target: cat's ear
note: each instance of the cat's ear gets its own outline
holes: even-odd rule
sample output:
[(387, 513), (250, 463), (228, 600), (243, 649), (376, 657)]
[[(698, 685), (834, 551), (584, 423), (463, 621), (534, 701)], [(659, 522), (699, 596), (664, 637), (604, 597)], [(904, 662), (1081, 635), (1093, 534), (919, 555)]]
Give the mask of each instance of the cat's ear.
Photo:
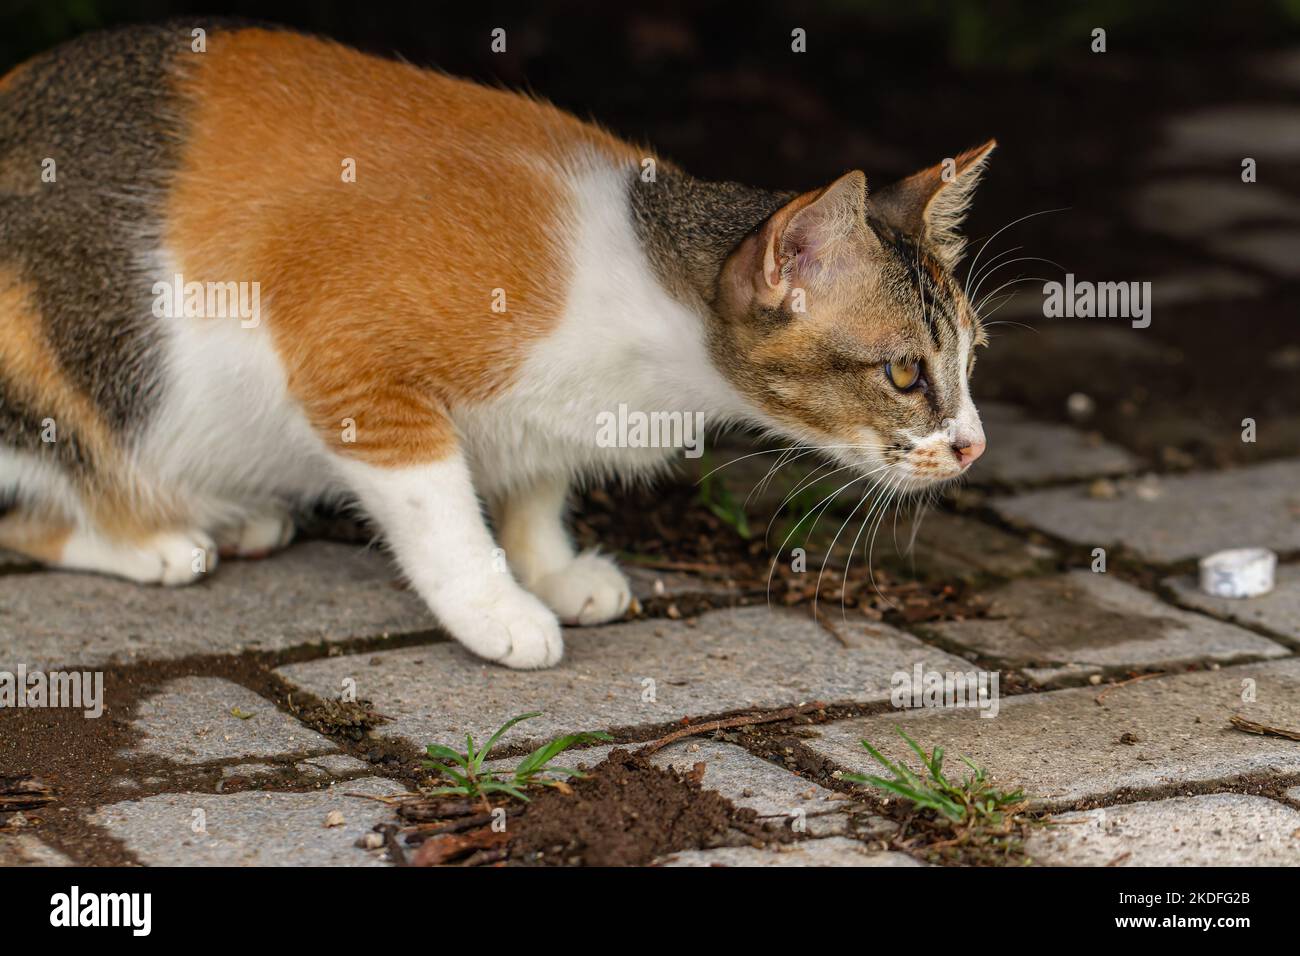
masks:
[(876, 191), (869, 202), (871, 211), (900, 234), (925, 244), (950, 268), (960, 260), (965, 242), (958, 232), (990, 154), (997, 145), (994, 139), (984, 144)]
[(758, 234), (759, 266), (761, 285), (766, 287), (766, 298), (774, 297), (779, 301), (792, 286), (816, 283), (834, 270), (836, 261), (843, 255), (848, 241), (864, 232), (867, 190), (866, 175), (857, 169), (842, 176), (828, 186), (796, 197), (769, 217)]

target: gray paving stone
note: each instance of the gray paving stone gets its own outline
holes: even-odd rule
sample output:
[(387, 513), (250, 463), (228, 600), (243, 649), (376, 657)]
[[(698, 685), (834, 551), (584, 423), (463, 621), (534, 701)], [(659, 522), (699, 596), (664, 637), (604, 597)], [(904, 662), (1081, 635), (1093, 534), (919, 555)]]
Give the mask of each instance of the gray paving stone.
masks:
[(800, 866), (847, 867), (867, 866), (876, 867), (908, 867), (925, 865), (902, 853), (872, 851), (857, 841), (842, 837), (832, 837), (764, 848), (744, 847), (726, 847), (706, 850), (688, 851), (667, 856), (655, 864), (670, 867), (695, 867), (718, 866), (747, 867), (796, 867)]
[(1038, 864), (1062, 866), (1300, 866), (1300, 811), (1261, 796), (1220, 793), (1130, 804), (1062, 815), (1053, 819), (1062, 825), (1036, 831), (1025, 842), (1026, 853)]
[[(390, 809), (378, 801), (346, 796), (347, 792), (383, 796), (406, 792), (394, 781), (370, 778), (336, 784), (324, 790), (296, 793), (247, 791), (233, 794), (164, 794), (110, 805), (96, 810), (89, 819), (117, 838), (146, 865), (181, 866), (383, 866), (382, 855), (357, 848), (353, 844), (376, 824), (393, 817)], [(326, 827), (326, 819), (333, 810), (344, 814), (342, 826)], [(192, 828), (201, 818), (205, 831), (196, 833)]]
[(782, 767), (754, 755), (736, 745), (706, 739), (683, 741), (666, 747), (652, 758), (652, 763), (663, 768), (672, 766), (682, 772), (690, 772), (697, 761), (706, 764), (702, 784), (706, 789), (718, 791), (737, 806), (753, 809), (759, 816), (815, 837), (846, 833), (849, 826), (848, 811), (856, 805), (836, 792), (812, 783)]
[(145, 659), (174, 659), (193, 654), (238, 653), (248, 649), (275, 650), (308, 643), (423, 631), (437, 626), (418, 595), (397, 587), (395, 573), (384, 554), (330, 542), (307, 542), (263, 561), (226, 561), (207, 580), (185, 588), (147, 587), (96, 575), (53, 572), (0, 576), (0, 665), (24, 663), (31, 669), (68, 665), (91, 666)]
[(1154, 179), (1135, 193), (1132, 207), (1138, 224), (1149, 231), (1181, 238), (1199, 240), (1218, 231), (1251, 221), (1300, 219), (1300, 202), (1280, 191), (1259, 183), (1247, 184), (1236, 178), (1198, 176)]
[(1081, 570), (1045, 578), (1017, 580), (990, 593), (989, 618), (927, 624), (925, 630), (1010, 666), (1030, 669), (1037, 682), (1046, 683), (1067, 676), (1101, 673), (1107, 669), (1164, 666), (1206, 661), (1231, 662), (1240, 660), (1289, 656), (1290, 650), (1261, 636), (1206, 616), (1174, 608), (1149, 593), (1108, 574)]
[(596, 628), (566, 629), (566, 659), (547, 671), (510, 671), (475, 658), (457, 644), (447, 643), (364, 655), (336, 657), (282, 667), (276, 673), (320, 697), (336, 697), (346, 677), (356, 681), (356, 693), (395, 720), (374, 731), (423, 747), (432, 742), (459, 742), (470, 732), (481, 741), (509, 717), (535, 709), (544, 715), (517, 726), (506, 742), (517, 745), (566, 732), (666, 723), (689, 716), (818, 700), (887, 700), (892, 675), (919, 660), (939, 669), (963, 663), (895, 629), (866, 622), (835, 623), (850, 647), (845, 647), (804, 613), (755, 607), (710, 612), (694, 622), (644, 621)]
[(1253, 265), (1284, 278), (1300, 278), (1300, 229), (1283, 227), (1270, 227), (1238, 231), (1216, 236), (1207, 242), (1207, 246), (1214, 252), (1225, 257)]
[(1256, 598), (1231, 599), (1207, 595), (1199, 589), (1197, 577), (1191, 575), (1167, 578), (1164, 583), (1181, 603), (1224, 619), (1260, 628), (1300, 643), (1300, 564), (1282, 564), (1277, 567), (1274, 590)]
[[(1300, 773), (1300, 749), (1293, 741), (1241, 732), (1228, 723), (1234, 713), (1271, 726), (1300, 727), (1300, 658), (1156, 678), (1113, 689), (1089, 687), (1003, 697), (996, 719), (986, 719), (973, 709), (917, 709), (825, 724), (805, 744), (850, 772), (874, 772), (879, 769), (859, 743), (865, 738), (890, 758), (917, 760), (894, 731), (897, 724), (928, 750), (941, 745), (956, 768), (959, 754), (986, 768), (996, 784), (1007, 788), (1024, 787), (1028, 796), (1049, 807), (1106, 797), (1119, 791), (1229, 778), (1242, 773)], [(1245, 690), (1256, 694), (1253, 702), (1242, 701)]]
[(993, 402), (980, 404), (980, 413), (987, 438), (988, 451), (969, 471), (969, 482), (974, 485), (1025, 485), (1121, 474), (1133, 471), (1138, 465), (1137, 460), (1123, 449), (1069, 426), (1032, 421), (1014, 406)]
[[(143, 734), (132, 753), (164, 757), (177, 763), (194, 764), (245, 757), (274, 757), (298, 753), (335, 754), (339, 748), (329, 739), (308, 728), (247, 688), (220, 678), (188, 677), (168, 682), (160, 691), (140, 702), (135, 728)], [(242, 719), (236, 712), (250, 716)]]
[(1165, 127), (1165, 143), (1154, 156), (1158, 162), (1186, 165), (1232, 160), (1238, 165), (1244, 157), (1252, 157), (1261, 162), (1270, 159), (1293, 159), (1300, 155), (1300, 109), (1288, 106), (1231, 104), (1208, 108), (1174, 118)]
[(0, 834), (0, 867), (61, 867), (75, 865), (68, 857), (46, 844), (38, 837), (29, 833)]
[(925, 578), (976, 578), (988, 575), (1011, 578), (1033, 573), (1051, 566), (1057, 556), (1051, 548), (1036, 544), (989, 524), (943, 511), (929, 510), (921, 519), (913, 543), (912, 538), (914, 523), (910, 516), (899, 517), (896, 534), (892, 534), (877, 543), (876, 557)]
[(1293, 458), (1239, 469), (1162, 477), (1155, 481), (1140, 480), (1115, 482), (1119, 494), (1113, 498), (1092, 498), (1087, 485), (1035, 491), (990, 500), (989, 505), (1006, 520), (1037, 528), (1080, 545), (1108, 547), (1123, 544), (1150, 561), (1169, 563), (1195, 558), (1229, 547), (1267, 547), (1282, 553), (1300, 550), (1300, 459)]

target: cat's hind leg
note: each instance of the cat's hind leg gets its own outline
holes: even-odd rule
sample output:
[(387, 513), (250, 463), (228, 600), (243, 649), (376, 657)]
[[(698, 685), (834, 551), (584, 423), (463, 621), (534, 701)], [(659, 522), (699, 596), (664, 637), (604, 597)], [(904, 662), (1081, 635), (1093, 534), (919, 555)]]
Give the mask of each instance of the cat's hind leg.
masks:
[(242, 520), (221, 527), (214, 534), (221, 557), (248, 559), (264, 558), (288, 545), (292, 540), (296, 530), (292, 516), (286, 509), (265, 509), (254, 512)]
[(26, 510), (19, 506), (0, 518), (0, 546), (51, 567), (104, 574), (128, 579), (140, 583), (174, 586), (192, 583), (216, 567), (217, 554), (215, 542), (202, 531), (173, 531), (154, 533), (134, 542), (112, 538), (98, 531), (82, 527), (71, 521)]

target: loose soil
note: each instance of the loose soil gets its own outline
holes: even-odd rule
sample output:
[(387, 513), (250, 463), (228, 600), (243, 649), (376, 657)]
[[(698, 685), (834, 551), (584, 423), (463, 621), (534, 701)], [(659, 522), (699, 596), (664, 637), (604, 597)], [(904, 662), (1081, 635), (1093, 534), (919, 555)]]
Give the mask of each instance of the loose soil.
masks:
[[(796, 570), (789, 561), (774, 558), (786, 530), (765, 542), (762, 530), (770, 514), (759, 511), (749, 517), (758, 526), (749, 540), (698, 501), (699, 489), (690, 483), (677, 483), (646, 489), (588, 490), (575, 511), (574, 530), (582, 544), (616, 551), (628, 565), (689, 573), (716, 587), (704, 594), (660, 599), (643, 611), (672, 618), (690, 616), (715, 606), (756, 604), (806, 608), (831, 632), (845, 610), (853, 617), (896, 624), (966, 619), (985, 616), (987, 604), (968, 582), (920, 581), (880, 566), (878, 560), (868, 569), (860, 542), (856, 555), (849, 554), (857, 527), (850, 527), (831, 551), (835, 531), (857, 499), (847, 494), (832, 506), (811, 535), (794, 537), (784, 550), (802, 546), (808, 554), (805, 570)], [(749, 489), (741, 486), (738, 497), (743, 498)]]
[(504, 831), (492, 829), (492, 809), (512, 806), (460, 800), (419, 800), (400, 807), (399, 816), (415, 823), (402, 833), (407, 843), (419, 846), (408, 862), (418, 865), (477, 865), (488, 863), (528, 866), (642, 866), (673, 852), (747, 842), (760, 845), (790, 838), (783, 829), (760, 825), (753, 810), (735, 807), (722, 794), (702, 789), (703, 763), (686, 773), (654, 767), (645, 755), (618, 747), (581, 777), (561, 787), (543, 789), (519, 812), (517, 803)]

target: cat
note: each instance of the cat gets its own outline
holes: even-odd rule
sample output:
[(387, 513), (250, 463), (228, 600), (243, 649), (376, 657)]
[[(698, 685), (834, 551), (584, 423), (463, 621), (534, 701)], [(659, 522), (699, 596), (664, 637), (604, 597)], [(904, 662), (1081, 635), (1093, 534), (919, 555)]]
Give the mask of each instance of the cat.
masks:
[(856, 170), (810, 192), (779, 192), (706, 181), (547, 104), (276, 27), (168, 23), (89, 34), (25, 63), (0, 80), (0, 492), (10, 507), (0, 522), (0, 545), (48, 565), (167, 585), (186, 584), (213, 570), (218, 556), (261, 556), (291, 541), (294, 509), (322, 500), (354, 500), (376, 524), (401, 571), (446, 630), (477, 656), (514, 668), (548, 668), (563, 656), (562, 624), (596, 625), (625, 615), (629, 582), (606, 555), (576, 552), (564, 522), (568, 491), (577, 481), (654, 474), (674, 450), (594, 441), (599, 418), (615, 410), (703, 412), (710, 427), (739, 424), (820, 449), (837, 464), (909, 492), (957, 478), (984, 450), (984, 434), (967, 386), (984, 332), (953, 274), (964, 244), (957, 231), (994, 141), (877, 190)]

